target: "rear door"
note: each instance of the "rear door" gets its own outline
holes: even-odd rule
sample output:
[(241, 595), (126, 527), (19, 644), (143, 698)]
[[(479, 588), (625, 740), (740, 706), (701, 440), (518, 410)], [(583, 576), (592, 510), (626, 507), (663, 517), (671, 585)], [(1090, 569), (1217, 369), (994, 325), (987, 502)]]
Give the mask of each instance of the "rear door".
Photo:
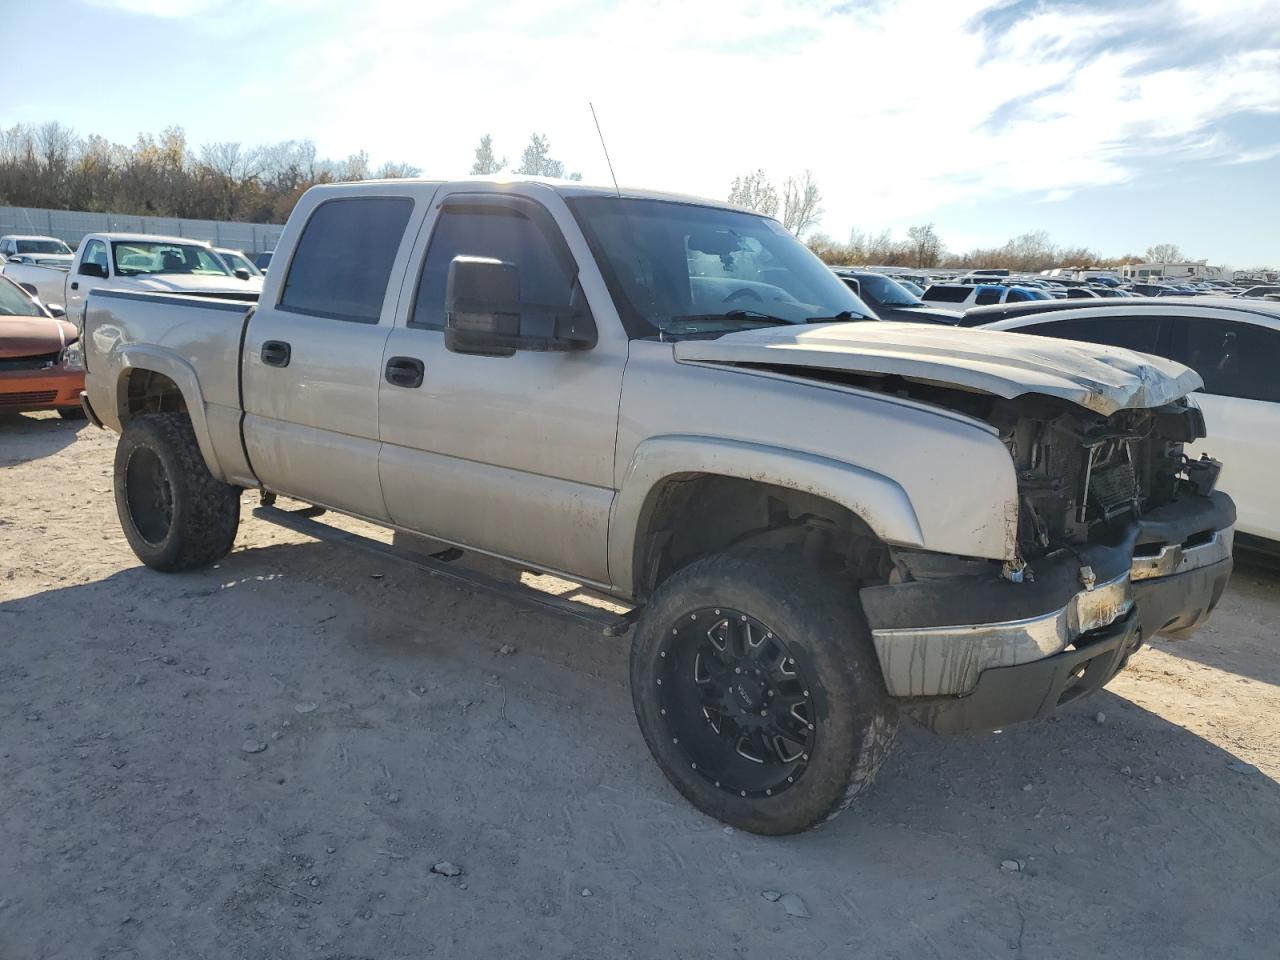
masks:
[(1223, 463), (1220, 485), (1236, 501), (1239, 531), (1280, 541), (1280, 497), (1276, 480), (1280, 471), (1280, 330), (1257, 324), (1210, 317), (1171, 317), (1172, 357), (1197, 371), (1205, 383), (1203, 392), (1195, 394), (1205, 416), (1208, 437), (1187, 449), (1193, 458), (1204, 451)]
[[(606, 584), (608, 519), (614, 492), (613, 467), (620, 393), (628, 343), (604, 295), (592, 304), (599, 340), (592, 349), (569, 352), (518, 351), (507, 358), (452, 353), (444, 346), (445, 284), (449, 265), (457, 255), (496, 257), (519, 267), (522, 300), (559, 308), (586, 302), (582, 289), (604, 291), (603, 281), (563, 203), (550, 196), (561, 218), (540, 202), (521, 196), (466, 192), (449, 195), (438, 205), (414, 256), (399, 319), (386, 344), (385, 374), (381, 383), (381, 483), (394, 524), (454, 543)], [(413, 364), (421, 381), (392, 374)]]
[(293, 252), (289, 260), (275, 259), (256, 312), (247, 327), (241, 361), (245, 413), (243, 435), (252, 470), (266, 488), (378, 521), (388, 518), (378, 478), (378, 397), (384, 347), (396, 309), (398, 291), (409, 253), (436, 185), (406, 182), (343, 188), (341, 192), (317, 191), (304, 197), (290, 219), (279, 249)]

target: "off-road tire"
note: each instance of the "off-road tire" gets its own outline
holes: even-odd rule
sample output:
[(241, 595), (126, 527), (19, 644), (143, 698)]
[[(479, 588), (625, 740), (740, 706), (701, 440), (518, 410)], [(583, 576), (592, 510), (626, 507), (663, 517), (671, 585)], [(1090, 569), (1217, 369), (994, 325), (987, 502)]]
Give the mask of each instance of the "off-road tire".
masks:
[[(712, 555), (676, 572), (657, 589), (635, 626), (630, 671), (633, 702), (641, 730), (662, 772), (695, 807), (723, 822), (754, 833), (773, 835), (797, 833), (826, 822), (848, 807), (871, 783), (891, 749), (897, 731), (897, 711), (887, 695), (870, 634), (852, 580), (815, 569), (783, 555), (755, 550)], [(686, 623), (692, 611), (708, 608), (732, 608), (767, 626), (807, 668), (817, 719), (811, 759), (794, 783), (773, 796), (745, 797), (721, 789), (691, 767), (690, 758), (674, 740), (670, 718), (662, 713), (665, 694), (657, 680), (671, 673), (663, 651), (672, 647), (673, 624)]]
[[(188, 415), (184, 413), (157, 413), (142, 415), (128, 422), (117, 445), (114, 466), (114, 488), (118, 515), (126, 537), (136, 556), (150, 568), (168, 572), (188, 570), (210, 565), (228, 554), (234, 542), (240, 517), (240, 489), (213, 478), (199, 449)], [(167, 483), (168, 516), (146, 500), (145, 491), (148, 476), (158, 485)]]

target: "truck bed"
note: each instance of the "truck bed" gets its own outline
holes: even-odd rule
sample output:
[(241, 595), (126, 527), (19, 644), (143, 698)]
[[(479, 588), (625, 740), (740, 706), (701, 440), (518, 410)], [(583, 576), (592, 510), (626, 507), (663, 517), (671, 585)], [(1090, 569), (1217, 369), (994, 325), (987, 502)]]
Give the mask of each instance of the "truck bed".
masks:
[(128, 409), (130, 385), (120, 390), (121, 378), (138, 365), (160, 372), (182, 388), (184, 396), (199, 398), (188, 406), (203, 451), (216, 475), (230, 482), (248, 485), (256, 483), (244, 459), (239, 435), (241, 411), (240, 356), (243, 334), (254, 304), (205, 296), (102, 290), (95, 290), (88, 297), (82, 334), (86, 343), (87, 393), (93, 412), (106, 426), (119, 431), (121, 405)]

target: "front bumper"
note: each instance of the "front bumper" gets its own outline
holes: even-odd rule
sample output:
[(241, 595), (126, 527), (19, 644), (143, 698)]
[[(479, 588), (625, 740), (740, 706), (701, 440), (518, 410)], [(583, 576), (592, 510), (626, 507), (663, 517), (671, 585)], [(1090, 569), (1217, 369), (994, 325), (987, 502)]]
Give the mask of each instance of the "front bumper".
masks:
[[(1116, 535), (1112, 542), (1059, 551), (1033, 564), (1032, 579), (1016, 584), (995, 576), (944, 577), (862, 589), (861, 595), (888, 691), (937, 730), (990, 728), (1033, 718), (1105, 683), (1142, 641), (1158, 634), (1184, 639), (1201, 625), (1220, 598), (1230, 576), (1234, 505), (1224, 493), (1189, 497), (1154, 511)], [(1073, 675), (1087, 664), (1088, 683)], [(1099, 659), (1106, 651), (1118, 652), (1110, 659)]]
[(35, 411), (79, 406), (79, 395), (84, 386), (84, 370), (70, 370), (60, 365), (30, 370), (0, 370), (0, 411)]

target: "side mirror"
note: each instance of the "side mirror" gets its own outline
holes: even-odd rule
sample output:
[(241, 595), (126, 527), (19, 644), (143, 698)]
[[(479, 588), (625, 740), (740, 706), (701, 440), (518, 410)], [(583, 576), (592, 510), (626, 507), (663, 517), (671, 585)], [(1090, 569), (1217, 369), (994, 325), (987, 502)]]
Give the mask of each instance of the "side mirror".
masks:
[(90, 261), (86, 261), (81, 264), (77, 272), (81, 275), (95, 277), (101, 279), (108, 279), (108, 274), (107, 269), (103, 266), (97, 263)]
[(586, 310), (522, 302), (520, 298), (519, 269), (513, 264), (490, 258), (459, 256), (451, 262), (447, 276), (445, 300), (445, 346), (451, 352), (508, 358), (518, 350), (549, 352), (589, 349), (597, 343), (595, 326)]
[(251, 274), (246, 268), (238, 268), (233, 271), (234, 276), (244, 281), (247, 281), (251, 279)]
[(45, 305), (47, 309), (54, 318), (63, 318), (67, 315), (64, 306), (60, 304), (51, 304), (53, 303)]

